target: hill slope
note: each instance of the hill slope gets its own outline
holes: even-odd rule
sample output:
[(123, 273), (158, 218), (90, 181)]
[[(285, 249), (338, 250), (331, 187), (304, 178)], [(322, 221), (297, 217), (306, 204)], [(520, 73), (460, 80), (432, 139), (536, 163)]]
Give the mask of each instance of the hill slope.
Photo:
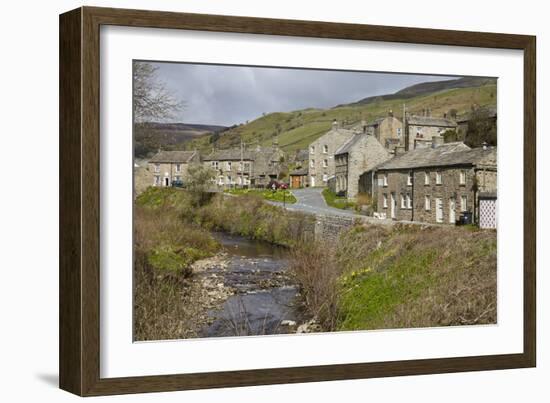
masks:
[[(496, 81), (492, 79), (469, 79), (450, 80), (437, 83), (425, 83), (406, 88), (395, 94), (377, 97), (369, 101), (362, 100), (352, 104), (342, 105), (329, 109), (308, 109), (290, 112), (279, 112), (268, 114), (246, 124), (236, 126), (222, 132), (201, 136), (185, 144), (187, 149), (199, 149), (207, 153), (214, 147), (219, 148), (238, 147), (241, 140), (247, 144), (271, 145), (275, 138), (286, 153), (302, 149), (329, 130), (334, 119), (343, 122), (344, 126), (350, 126), (364, 119), (370, 122), (387, 114), (392, 109), (396, 117), (401, 118), (404, 103), (409, 113), (420, 114), (423, 109), (430, 108), (434, 116), (441, 116), (454, 108), (459, 114), (469, 111), (473, 105), (486, 106), (496, 106), (497, 92)], [(476, 84), (480, 86), (461, 88), (461, 86)]]

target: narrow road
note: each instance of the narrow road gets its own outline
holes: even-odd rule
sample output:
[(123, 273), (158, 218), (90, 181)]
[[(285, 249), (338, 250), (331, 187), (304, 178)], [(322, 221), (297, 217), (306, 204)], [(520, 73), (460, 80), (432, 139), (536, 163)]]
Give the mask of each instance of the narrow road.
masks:
[(312, 214), (321, 214), (345, 216), (349, 216), (356, 217), (357, 215), (352, 211), (335, 208), (327, 205), (322, 194), (322, 188), (305, 188), (301, 189), (293, 189), (292, 192), (298, 201), (294, 204), (288, 204), (286, 209), (293, 211), (299, 211)]

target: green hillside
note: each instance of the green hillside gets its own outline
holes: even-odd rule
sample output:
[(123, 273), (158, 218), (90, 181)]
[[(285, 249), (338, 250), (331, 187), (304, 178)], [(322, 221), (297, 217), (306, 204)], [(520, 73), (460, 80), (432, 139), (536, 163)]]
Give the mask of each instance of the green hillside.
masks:
[(454, 108), (459, 115), (471, 110), (472, 105), (485, 106), (496, 106), (497, 91), (496, 82), (477, 87), (448, 89), (418, 96), (399, 99), (385, 99), (375, 100), (365, 105), (357, 103), (339, 106), (331, 109), (308, 109), (291, 112), (279, 112), (268, 114), (246, 124), (239, 125), (217, 134), (208, 134), (192, 140), (186, 144), (186, 149), (198, 149), (206, 153), (213, 148), (226, 148), (239, 146), (241, 139), (247, 144), (271, 145), (276, 137), (284, 151), (289, 152), (305, 148), (310, 143), (328, 131), (334, 118), (343, 123), (344, 127), (353, 125), (364, 119), (370, 122), (377, 118), (385, 116), (389, 110), (393, 110), (395, 116), (401, 119), (404, 102), (409, 113), (420, 114), (422, 109), (430, 108), (433, 116), (441, 116)]

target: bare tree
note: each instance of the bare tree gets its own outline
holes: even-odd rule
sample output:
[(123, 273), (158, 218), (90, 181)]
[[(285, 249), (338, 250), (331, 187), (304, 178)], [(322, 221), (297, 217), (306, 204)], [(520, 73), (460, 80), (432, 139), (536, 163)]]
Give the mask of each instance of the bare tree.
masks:
[(133, 99), (134, 117), (135, 123), (142, 123), (157, 120), (170, 119), (176, 111), (183, 109), (184, 103), (176, 98), (173, 95), (158, 78), (156, 72), (159, 68), (145, 62), (134, 62), (133, 67)]

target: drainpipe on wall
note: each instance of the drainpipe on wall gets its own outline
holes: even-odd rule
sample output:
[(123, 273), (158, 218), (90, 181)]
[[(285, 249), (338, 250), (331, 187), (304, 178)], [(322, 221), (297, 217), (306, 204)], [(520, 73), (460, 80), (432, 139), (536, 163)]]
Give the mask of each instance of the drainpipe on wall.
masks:
[(411, 192), (411, 221), (414, 221), (414, 213), (415, 207), (414, 194), (415, 176), (415, 172), (413, 171), (411, 171), (411, 185), (412, 183)]

